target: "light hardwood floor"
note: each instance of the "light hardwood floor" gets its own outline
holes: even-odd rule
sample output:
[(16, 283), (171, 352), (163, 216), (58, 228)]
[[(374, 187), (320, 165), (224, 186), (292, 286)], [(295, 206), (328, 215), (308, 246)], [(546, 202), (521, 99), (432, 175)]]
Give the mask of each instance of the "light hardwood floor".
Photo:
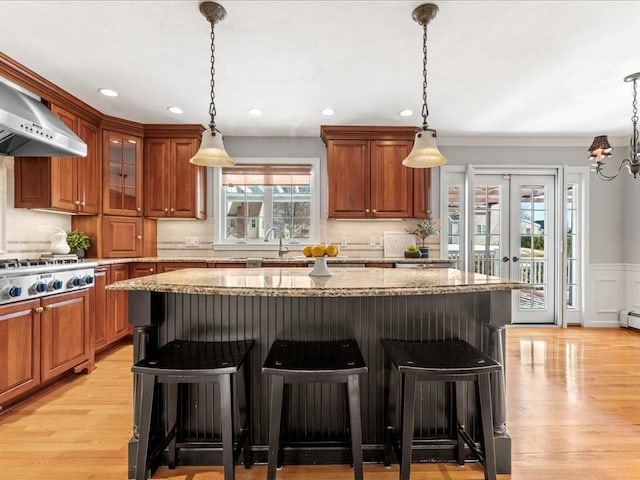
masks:
[[(507, 333), (508, 428), (513, 442), (513, 475), (500, 475), (498, 479), (531, 480), (547, 479), (560, 480), (640, 479), (640, 333), (617, 329), (600, 329), (510, 328)], [(131, 430), (131, 385), (130, 372), (131, 346), (124, 346), (108, 354), (97, 363), (97, 369), (90, 375), (77, 377), (61, 382), (31, 400), (0, 416), (0, 480), (122, 480), (126, 478), (126, 446)], [(467, 464), (464, 468), (446, 464), (413, 465), (411, 478), (415, 480), (483, 480), (483, 474), (477, 464)], [(352, 480), (352, 470), (345, 466), (286, 467), (278, 472), (279, 480)], [(153, 478), (169, 480), (222, 480), (220, 467), (192, 468), (181, 467), (171, 471), (161, 468)], [(396, 480), (399, 468), (385, 469), (380, 465), (365, 465), (365, 480)], [(237, 480), (265, 479), (265, 466), (255, 466), (249, 470), (237, 467)]]

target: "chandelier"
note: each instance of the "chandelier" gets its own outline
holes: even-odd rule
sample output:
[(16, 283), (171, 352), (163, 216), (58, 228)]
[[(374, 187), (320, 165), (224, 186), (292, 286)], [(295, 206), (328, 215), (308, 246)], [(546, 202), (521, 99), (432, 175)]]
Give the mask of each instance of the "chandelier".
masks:
[(208, 167), (232, 166), (234, 162), (227, 153), (223, 144), (222, 133), (216, 128), (215, 119), (216, 112), (215, 101), (215, 35), (214, 28), (215, 24), (225, 18), (226, 14), (226, 10), (218, 3), (211, 1), (204, 1), (199, 4), (199, 9), (201, 13), (211, 25), (211, 57), (210, 106), (209, 110), (210, 116), (209, 128), (203, 132), (200, 147), (192, 159), (190, 159), (190, 163), (197, 165)]
[(592, 169), (596, 174), (598, 178), (605, 181), (609, 181), (617, 177), (621, 170), (624, 164), (635, 180), (640, 172), (640, 140), (637, 126), (638, 120), (637, 97), (637, 80), (640, 79), (640, 72), (638, 72), (624, 77), (624, 82), (633, 82), (632, 123), (633, 127), (632, 136), (630, 140), (630, 147), (629, 158), (622, 159), (619, 164), (616, 172), (610, 175), (604, 173), (605, 159), (610, 157), (613, 149), (608, 141), (607, 136), (599, 136), (595, 137), (592, 144), (589, 148), (589, 160), (592, 161)]
[(428, 112), (427, 99), (427, 25), (436, 15), (438, 11), (437, 5), (428, 3), (421, 5), (414, 9), (412, 17), (415, 21), (423, 27), (423, 97), (422, 114), (423, 122), (421, 130), (416, 133), (413, 149), (402, 163), (405, 166), (413, 168), (429, 168), (441, 166), (448, 161), (439, 151), (436, 144), (436, 130), (429, 128), (427, 121)]

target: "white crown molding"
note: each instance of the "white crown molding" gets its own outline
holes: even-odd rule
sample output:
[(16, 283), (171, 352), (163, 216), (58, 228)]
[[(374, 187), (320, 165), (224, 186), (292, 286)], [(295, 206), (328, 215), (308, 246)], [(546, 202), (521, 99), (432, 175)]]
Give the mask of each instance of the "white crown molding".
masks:
[[(438, 135), (437, 142), (439, 146), (457, 146), (480, 147), (490, 146), (491, 147), (581, 147), (587, 150), (593, 140), (593, 136), (573, 136), (569, 137), (549, 136), (491, 136), (487, 135), (467, 136), (456, 136)], [(629, 144), (629, 137), (614, 137), (610, 136), (609, 139), (610, 144), (615, 147), (623, 147)]]

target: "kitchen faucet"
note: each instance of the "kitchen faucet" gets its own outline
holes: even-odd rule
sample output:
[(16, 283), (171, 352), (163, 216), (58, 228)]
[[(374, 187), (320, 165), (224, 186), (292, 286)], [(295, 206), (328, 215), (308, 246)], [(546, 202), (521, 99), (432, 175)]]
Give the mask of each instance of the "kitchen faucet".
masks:
[(281, 257), (285, 254), (289, 252), (289, 248), (285, 245), (284, 248), (282, 243), (283, 239), (282, 232), (280, 228), (273, 226), (266, 231), (264, 241), (267, 242), (269, 241), (269, 236), (271, 232), (277, 232), (279, 239), (278, 256)]

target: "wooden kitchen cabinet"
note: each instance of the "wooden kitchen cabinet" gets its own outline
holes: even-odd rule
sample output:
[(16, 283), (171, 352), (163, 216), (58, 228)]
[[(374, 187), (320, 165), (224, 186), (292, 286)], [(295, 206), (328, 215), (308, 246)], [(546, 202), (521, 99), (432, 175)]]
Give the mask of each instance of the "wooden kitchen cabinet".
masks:
[(322, 137), (327, 147), (328, 193), (328, 217), (333, 218), (424, 218), (428, 209), (427, 198), (430, 176), (422, 169), (407, 168), (402, 165), (402, 160), (410, 153), (416, 129), (412, 127), (377, 127), (323, 126), (321, 130)]
[(207, 262), (157, 262), (157, 273), (161, 273), (179, 270), (189, 268), (207, 268)]
[(150, 262), (140, 262), (136, 263), (131, 263), (129, 266), (129, 272), (130, 278), (137, 278), (157, 273), (156, 267), (156, 263)]
[(142, 256), (142, 243), (143, 239), (142, 230), (142, 219), (140, 218), (109, 216), (103, 216), (103, 223), (102, 231), (103, 239), (103, 256), (110, 258)]
[(73, 131), (87, 144), (87, 157), (15, 157), (15, 196), (14, 200), (16, 208), (38, 208), (77, 214), (94, 215), (100, 213), (101, 201), (101, 174), (100, 135), (98, 126), (53, 104), (50, 109)]
[(69, 293), (49, 296), (41, 299), (40, 327), (41, 331), (41, 380), (45, 381), (81, 364), (90, 361), (91, 346), (90, 341), (90, 309), (89, 294), (86, 289)]
[(157, 252), (157, 220), (139, 217), (102, 215), (95, 217), (83, 217), (77, 216), (72, 219), (72, 229), (86, 232), (91, 240), (91, 245), (87, 253), (87, 257), (100, 258), (123, 258), (147, 256), (155, 256)]
[(163, 130), (145, 129), (144, 158), (144, 216), (155, 218), (187, 218), (206, 219), (206, 168), (194, 165), (189, 162), (198, 149), (201, 130), (201, 126), (173, 126), (176, 133), (192, 132), (192, 136), (180, 137), (164, 137), (155, 135), (166, 135), (168, 130), (171, 126), (162, 126)]
[[(130, 332), (128, 320), (128, 291), (124, 290), (109, 290), (107, 295), (108, 303), (108, 313), (112, 318), (110, 326), (111, 342), (112, 343), (121, 339), (128, 335)], [(125, 280), (129, 278), (129, 266), (126, 264), (111, 265), (110, 272), (110, 283)]]
[(142, 216), (142, 167), (143, 163), (142, 154), (142, 138), (137, 136), (129, 135), (117, 131), (103, 130), (103, 187), (102, 191), (103, 197), (103, 213), (108, 215), (129, 216)]
[(17, 397), (37, 386), (41, 382), (40, 361), (40, 317), (36, 310), (40, 305), (40, 300), (30, 300), (0, 307), (0, 364), (2, 372), (0, 376), (0, 407)]
[(123, 338), (129, 333), (128, 322), (128, 291), (105, 290), (106, 285), (111, 283), (129, 278), (129, 269), (127, 264), (117, 264), (109, 266), (98, 266), (95, 271), (95, 285), (92, 290), (94, 295), (92, 305), (93, 331), (94, 348), (96, 352), (104, 350)]
[(94, 347), (96, 352), (105, 348), (110, 342), (109, 338), (108, 317), (107, 308), (108, 302), (107, 298), (109, 293), (105, 288), (110, 282), (109, 276), (110, 266), (100, 266), (95, 269), (94, 276), (94, 287), (92, 293), (93, 296), (91, 304), (92, 308), (91, 317), (93, 320), (93, 339)]

